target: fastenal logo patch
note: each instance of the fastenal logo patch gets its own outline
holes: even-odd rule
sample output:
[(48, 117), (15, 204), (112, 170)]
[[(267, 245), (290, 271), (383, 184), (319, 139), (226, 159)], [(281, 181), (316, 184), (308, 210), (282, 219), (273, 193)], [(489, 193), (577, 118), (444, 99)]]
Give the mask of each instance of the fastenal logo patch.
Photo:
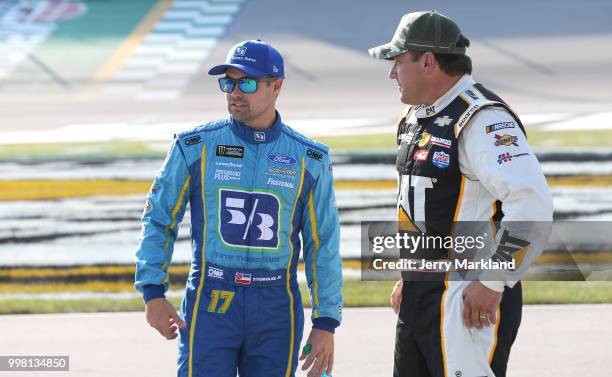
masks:
[(495, 146), (518, 146), (518, 137), (511, 135), (504, 134), (504, 135), (495, 134)]
[(244, 152), (244, 148), (243, 146), (221, 145), (217, 145), (216, 152), (216, 156), (224, 157), (237, 158), (243, 158)]
[(428, 150), (417, 150), (414, 155), (414, 160), (421, 161), (427, 160), (429, 152)]
[(504, 129), (515, 128), (516, 126), (514, 122), (500, 122), (502, 123), (497, 123), (486, 126), (486, 132), (489, 133), (497, 131)]
[(268, 160), (275, 163), (288, 166), (295, 165), (297, 162), (297, 160), (290, 156), (284, 154), (276, 153), (272, 153), (267, 156)]
[(446, 168), (449, 166), (450, 162), (450, 155), (444, 152), (438, 151), (440, 152), (435, 152), (432, 158), (432, 161), (433, 165), (439, 168)]
[(267, 181), (268, 186), (269, 185), (278, 186), (283, 188), (294, 189), (295, 187), (293, 182), (288, 182), (280, 180), (279, 180), (269, 177)]
[(323, 156), (322, 153), (319, 152), (311, 149), (308, 149), (306, 154), (307, 156), (308, 157), (316, 160), (319, 161), (321, 160)]

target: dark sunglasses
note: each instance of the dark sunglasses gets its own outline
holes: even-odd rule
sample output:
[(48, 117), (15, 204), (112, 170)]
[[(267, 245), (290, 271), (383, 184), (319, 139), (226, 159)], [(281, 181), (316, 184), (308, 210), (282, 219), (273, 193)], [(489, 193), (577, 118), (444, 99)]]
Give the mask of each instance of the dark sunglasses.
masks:
[(265, 81), (265, 79), (260, 79), (245, 77), (239, 79), (235, 79), (228, 77), (223, 77), (218, 79), (219, 85), (222, 92), (228, 93), (232, 93), (237, 83), (239, 88), (241, 92), (248, 94), (253, 93), (257, 91), (257, 83), (260, 81)]

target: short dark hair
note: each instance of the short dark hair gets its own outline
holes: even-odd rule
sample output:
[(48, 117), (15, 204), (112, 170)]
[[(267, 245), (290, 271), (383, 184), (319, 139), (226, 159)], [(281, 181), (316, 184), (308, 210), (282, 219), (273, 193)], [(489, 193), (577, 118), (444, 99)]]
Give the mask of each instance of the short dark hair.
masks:
[[(434, 53), (432, 52), (442, 71), (447, 74), (453, 76), (459, 76), (465, 74), (472, 74), (472, 65), (471, 58), (464, 54), (448, 54)], [(409, 51), (414, 61), (418, 60), (427, 51)]]

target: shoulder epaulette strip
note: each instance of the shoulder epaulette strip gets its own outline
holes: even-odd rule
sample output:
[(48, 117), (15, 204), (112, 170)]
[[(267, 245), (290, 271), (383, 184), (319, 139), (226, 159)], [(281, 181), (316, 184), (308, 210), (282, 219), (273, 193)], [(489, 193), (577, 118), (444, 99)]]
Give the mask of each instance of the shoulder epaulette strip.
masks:
[(186, 137), (190, 137), (196, 134), (203, 132), (209, 132), (217, 130), (222, 128), (228, 126), (228, 123), (224, 122), (228, 118), (220, 118), (222, 119), (215, 120), (196, 127), (194, 129), (178, 133), (176, 136), (182, 139)]
[(490, 99), (475, 86), (472, 87), (461, 93), (459, 96), (468, 106), (466, 110), (461, 115), (455, 125), (455, 137), (457, 137), (472, 118), (476, 112), (486, 107), (495, 106), (502, 107), (508, 110), (513, 117), (518, 118), (514, 112), (504, 103), (500, 101)]
[(309, 139), (303, 135), (294, 130), (287, 127), (283, 127), (283, 132), (288, 136), (309, 148), (316, 150), (326, 155), (330, 154), (329, 153), (329, 147), (324, 144)]

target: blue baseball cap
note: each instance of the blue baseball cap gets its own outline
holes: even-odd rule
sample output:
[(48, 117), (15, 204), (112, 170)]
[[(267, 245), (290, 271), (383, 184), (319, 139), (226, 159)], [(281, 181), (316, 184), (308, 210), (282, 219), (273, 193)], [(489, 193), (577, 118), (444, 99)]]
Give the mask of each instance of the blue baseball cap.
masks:
[(227, 68), (232, 67), (244, 72), (248, 75), (257, 78), (269, 75), (275, 77), (284, 78), (284, 65), (282, 56), (277, 50), (270, 45), (260, 40), (247, 40), (236, 45), (230, 49), (226, 59), (226, 63), (212, 67), (208, 72), (209, 75), (217, 75), (224, 74)]

